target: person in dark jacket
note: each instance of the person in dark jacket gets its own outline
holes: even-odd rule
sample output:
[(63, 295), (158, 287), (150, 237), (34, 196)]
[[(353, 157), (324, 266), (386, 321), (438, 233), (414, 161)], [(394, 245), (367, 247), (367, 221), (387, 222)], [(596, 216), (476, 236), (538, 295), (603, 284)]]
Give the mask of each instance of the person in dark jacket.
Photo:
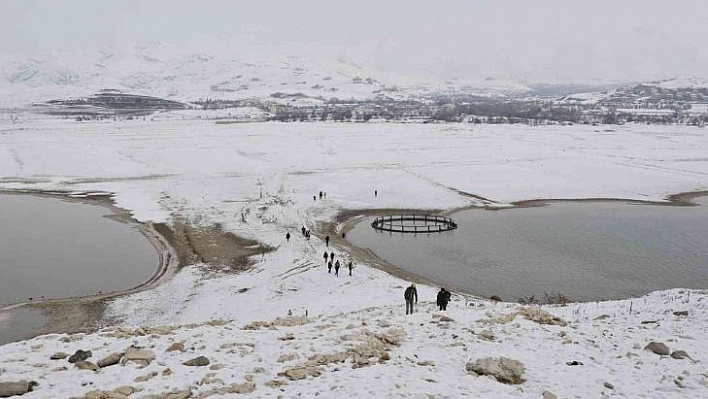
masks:
[(335, 263), (335, 276), (338, 276), (339, 271), (340, 267), (340, 263), (338, 259)]
[(404, 298), (406, 302), (406, 315), (414, 313), (414, 304), (417, 304), (418, 298), (417, 290), (415, 284), (413, 283), (404, 291)]
[(325, 238), (326, 247), (327, 246), (328, 246), (330, 239), (331, 238), (327, 235)]
[(349, 276), (353, 276), (352, 275), (353, 264), (352, 261), (349, 261), (348, 266), (349, 272)]
[(328, 263), (328, 273), (330, 273), (331, 275), (332, 263), (330, 260)]
[(290, 237), (291, 237), (289, 232), (287, 232), (286, 235), (286, 241), (289, 242)]
[(324, 258), (325, 265), (327, 263), (329, 256), (328, 252), (326, 251), (325, 251), (323, 256)]
[(451, 293), (444, 288), (441, 288), (437, 295), (437, 300), (436, 302), (440, 310), (444, 311), (447, 307), (448, 302), (449, 302), (451, 297)]

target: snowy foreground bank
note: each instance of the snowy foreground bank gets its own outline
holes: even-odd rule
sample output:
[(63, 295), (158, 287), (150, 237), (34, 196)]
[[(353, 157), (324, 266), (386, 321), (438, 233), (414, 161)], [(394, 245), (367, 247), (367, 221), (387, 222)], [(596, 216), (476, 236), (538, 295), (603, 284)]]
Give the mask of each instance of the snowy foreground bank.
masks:
[[(539, 308), (494, 302), (456, 294), (444, 317), (434, 310), (435, 287), (419, 285), (420, 307), (414, 316), (404, 315), (403, 290), (409, 283), (370, 266), (370, 262), (335, 235), (329, 249), (340, 259), (354, 261), (353, 277), (343, 268), (338, 278), (327, 273), (322, 257), (325, 246), (321, 229), (343, 210), (388, 209), (445, 209), (484, 204), (504, 206), (513, 201), (540, 198), (622, 198), (663, 201), (669, 194), (708, 189), (708, 132), (701, 128), (642, 126), (601, 127), (581, 126), (562, 127), (354, 124), (216, 124), (206, 121), (117, 122), (84, 124), (24, 116), (19, 123), (0, 123), (0, 189), (58, 190), (78, 193), (112, 192), (116, 205), (130, 211), (138, 221), (216, 226), (276, 249), (253, 260), (252, 269), (237, 274), (220, 265), (200, 263), (189, 265), (156, 288), (112, 300), (104, 319), (118, 322), (122, 327), (109, 326), (94, 335), (50, 335), (0, 347), (0, 382), (30, 380), (40, 384), (22, 397), (123, 397), (90, 391), (119, 388), (130, 397), (195, 397), (224, 394), (251, 397), (463, 397), (542, 397), (544, 390), (561, 397), (708, 397), (706, 292), (676, 289), (631, 300)], [(120, 363), (96, 371), (81, 369), (63, 359), (50, 360), (58, 351), (73, 355), (78, 350), (91, 350), (91, 357), (79, 366), (89, 368), (113, 353)], [(484, 358), (508, 358), (509, 370), (497, 380), (473, 374)], [(676, 358), (643, 350), (652, 341), (665, 343)], [(190, 367), (182, 363), (203, 355), (210, 364)], [(303, 224), (314, 231), (309, 241), (298, 233)], [(312, 200), (322, 190), (327, 198)], [(294, 236), (286, 243), (287, 230)]]

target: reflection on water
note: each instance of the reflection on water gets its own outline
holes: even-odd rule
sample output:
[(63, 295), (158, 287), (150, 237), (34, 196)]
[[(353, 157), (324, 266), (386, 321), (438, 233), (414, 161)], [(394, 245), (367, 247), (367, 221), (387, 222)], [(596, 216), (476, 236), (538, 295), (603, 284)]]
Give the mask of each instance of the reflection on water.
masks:
[(26, 301), (30, 298), (58, 298), (84, 295), (129, 289), (146, 281), (155, 273), (160, 256), (150, 242), (131, 225), (114, 221), (103, 216), (111, 213), (106, 208), (61, 200), (23, 195), (0, 195), (0, 305)]
[(660, 289), (677, 288), (706, 288), (708, 282), (708, 200), (704, 197), (693, 201), (703, 206), (683, 207), (632, 204), (618, 202), (556, 202), (547, 206), (491, 211), (478, 209), (459, 212), (451, 217), (459, 224), (457, 230), (439, 234), (404, 235), (378, 232), (369, 226), (370, 219), (359, 224), (346, 236), (354, 245), (371, 249), (383, 259), (408, 271), (460, 290), (486, 297), (497, 295), (507, 300), (561, 293), (576, 301), (585, 301), (636, 296)]

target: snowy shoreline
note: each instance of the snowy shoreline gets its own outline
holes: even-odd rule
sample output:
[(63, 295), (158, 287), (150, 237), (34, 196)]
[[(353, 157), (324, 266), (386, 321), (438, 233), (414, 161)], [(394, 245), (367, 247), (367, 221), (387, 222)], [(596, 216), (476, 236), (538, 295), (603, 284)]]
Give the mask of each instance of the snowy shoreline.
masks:
[[(618, 198), (536, 199), (519, 201), (509, 205), (499, 204), (492, 206), (487, 205), (482, 207), (474, 205), (461, 208), (442, 210), (400, 209), (371, 209), (361, 210), (349, 209), (340, 211), (332, 221), (323, 223), (322, 227), (313, 232), (321, 238), (328, 234), (339, 235), (346, 233), (364, 218), (372, 216), (379, 216), (391, 213), (430, 212), (447, 215), (473, 208), (482, 208), (490, 210), (502, 210), (545, 205), (554, 202), (628, 202), (652, 205), (677, 206), (694, 206), (691, 199), (707, 195), (707, 191), (690, 191), (670, 195), (663, 201), (641, 201)], [(152, 225), (131, 220), (140, 226), (139, 231), (148, 239), (158, 252), (160, 261), (156, 270), (152, 277), (139, 285), (120, 291), (75, 297), (57, 298), (10, 304), (0, 308), (0, 313), (5, 313), (9, 311), (31, 305), (31, 309), (42, 309), (49, 305), (73, 304), (94, 302), (99, 303), (107, 299), (121, 297), (156, 287), (170, 278), (178, 269), (179, 260), (175, 249), (167, 242), (167, 238), (155, 230)], [(113, 211), (112, 217), (120, 221), (126, 221), (127, 210), (118, 208), (112, 204), (109, 193), (85, 194), (62, 192), (47, 192), (24, 190), (3, 190), (0, 194), (23, 195), (31, 195), (103, 206)], [(440, 286), (439, 282), (404, 270), (380, 258), (373, 252), (356, 247), (346, 241), (340, 243), (350, 253), (355, 252), (367, 265), (377, 268), (398, 278), (432, 286)], [(61, 328), (67, 331), (82, 331), (86, 325), (97, 325), (103, 318), (103, 313), (100, 316), (76, 325), (64, 324)], [(46, 333), (53, 333), (47, 327), (56, 325), (56, 315), (41, 329)], [(461, 292), (457, 293), (480, 299), (484, 298), (471, 292)], [(616, 300), (609, 298), (599, 301), (609, 301)], [(519, 302), (514, 300), (505, 300), (510, 303)]]

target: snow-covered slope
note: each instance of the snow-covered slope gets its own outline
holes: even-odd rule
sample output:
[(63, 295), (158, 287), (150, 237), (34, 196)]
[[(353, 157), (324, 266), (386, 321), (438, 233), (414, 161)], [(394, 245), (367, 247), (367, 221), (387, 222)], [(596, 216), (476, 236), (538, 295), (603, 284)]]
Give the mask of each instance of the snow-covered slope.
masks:
[(312, 97), (351, 99), (372, 98), (379, 94), (403, 97), (410, 95), (462, 90), (485, 94), (523, 92), (529, 90), (525, 86), (506, 80), (461, 80), (448, 81), (407, 77), (369, 68), (328, 49), (247, 48), (230, 51), (191, 51), (160, 43), (66, 53), (59, 52), (30, 56), (0, 55), (0, 93), (6, 105), (17, 105), (54, 99), (88, 96), (104, 89), (115, 89), (130, 93), (156, 96), (178, 100), (263, 98), (275, 93), (300, 93)]
[(662, 88), (672, 89), (687, 88), (708, 88), (708, 79), (692, 76), (685, 76), (681, 77), (647, 83), (650, 85), (655, 85)]

